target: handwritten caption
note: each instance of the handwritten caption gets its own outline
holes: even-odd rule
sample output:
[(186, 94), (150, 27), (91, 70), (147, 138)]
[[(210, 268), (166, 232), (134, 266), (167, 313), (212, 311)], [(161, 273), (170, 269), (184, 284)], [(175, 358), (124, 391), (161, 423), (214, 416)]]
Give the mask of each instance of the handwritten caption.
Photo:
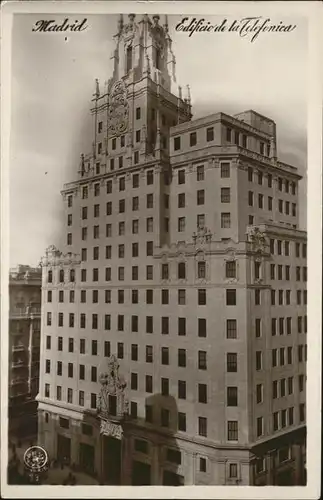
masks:
[(38, 20), (35, 24), (32, 29), (33, 32), (64, 32), (68, 31), (73, 32), (80, 32), (86, 30), (88, 27), (86, 23), (88, 18), (85, 18), (81, 21), (75, 20), (74, 22), (70, 23), (69, 19), (66, 17), (62, 23), (57, 23), (56, 20)]
[(195, 33), (230, 32), (237, 33), (242, 37), (250, 37), (250, 41), (254, 42), (261, 33), (289, 33), (295, 30), (298, 26), (290, 24), (285, 24), (281, 21), (275, 24), (271, 22), (271, 18), (255, 17), (249, 17), (238, 20), (229, 21), (225, 18), (219, 24), (213, 24), (209, 21), (203, 18), (198, 19), (194, 17), (195, 18), (184, 17), (180, 23), (176, 25), (175, 30), (179, 32), (187, 33), (190, 38)]

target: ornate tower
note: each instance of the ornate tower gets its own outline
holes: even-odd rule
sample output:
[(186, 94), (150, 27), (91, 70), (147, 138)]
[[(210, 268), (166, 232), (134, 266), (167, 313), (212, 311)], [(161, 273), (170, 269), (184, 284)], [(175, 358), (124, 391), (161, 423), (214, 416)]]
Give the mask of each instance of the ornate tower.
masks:
[(167, 16), (165, 16), (161, 25), (159, 15), (154, 15), (151, 20), (148, 15), (144, 15), (138, 20), (134, 14), (129, 14), (126, 22), (121, 14), (118, 23), (118, 33), (114, 36), (115, 46), (112, 57), (114, 65), (113, 76), (104, 84), (103, 93), (96, 79), (92, 102), (93, 126), (93, 144), (92, 151), (82, 159), (81, 177), (96, 176), (116, 169), (130, 167), (145, 163), (158, 162), (167, 163), (169, 154), (169, 127), (191, 120), (191, 100), (188, 88), (186, 98), (182, 98), (182, 89), (176, 84), (175, 67), (175, 59), (172, 49), (172, 41), (169, 35)]

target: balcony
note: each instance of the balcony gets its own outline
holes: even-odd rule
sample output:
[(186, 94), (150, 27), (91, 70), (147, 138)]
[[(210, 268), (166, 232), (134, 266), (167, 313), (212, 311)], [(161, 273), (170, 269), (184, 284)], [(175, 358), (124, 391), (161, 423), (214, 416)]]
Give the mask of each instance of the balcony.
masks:
[(27, 384), (27, 380), (25, 378), (19, 377), (17, 377), (13, 379), (10, 382), (10, 384), (11, 386), (23, 384)]
[(27, 366), (27, 362), (24, 360), (15, 360), (17, 361), (12, 361), (11, 366), (13, 368), (18, 368)]
[(18, 308), (14, 308), (10, 310), (9, 314), (9, 318), (12, 319), (28, 319), (36, 317), (36, 318), (40, 318), (41, 312), (41, 307), (39, 306), (25, 306), (27, 307)]
[(12, 348), (12, 352), (21, 352), (25, 351), (26, 348), (25, 347), (23, 344), (16, 344), (18, 345), (13, 345)]

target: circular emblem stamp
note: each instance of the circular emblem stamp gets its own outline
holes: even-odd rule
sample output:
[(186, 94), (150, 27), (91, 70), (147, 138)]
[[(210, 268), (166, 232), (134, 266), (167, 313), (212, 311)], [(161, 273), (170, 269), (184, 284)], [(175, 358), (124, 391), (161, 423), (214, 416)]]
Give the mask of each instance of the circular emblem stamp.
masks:
[(48, 455), (45, 449), (40, 446), (35, 445), (30, 447), (25, 451), (24, 456), (24, 462), (25, 466), (29, 471), (34, 473), (41, 472), (47, 469), (48, 465)]

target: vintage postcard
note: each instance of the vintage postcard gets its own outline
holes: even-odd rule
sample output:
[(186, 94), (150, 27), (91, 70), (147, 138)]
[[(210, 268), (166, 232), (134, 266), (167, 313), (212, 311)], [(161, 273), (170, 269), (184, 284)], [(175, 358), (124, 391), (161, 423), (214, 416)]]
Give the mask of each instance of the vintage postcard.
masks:
[(2, 5), (1, 226), (1, 329), (1, 490), (4, 498), (80, 498), (320, 498), (321, 251), (322, 95), (322, 4), (318, 2), (84, 2), (9, 2)]

